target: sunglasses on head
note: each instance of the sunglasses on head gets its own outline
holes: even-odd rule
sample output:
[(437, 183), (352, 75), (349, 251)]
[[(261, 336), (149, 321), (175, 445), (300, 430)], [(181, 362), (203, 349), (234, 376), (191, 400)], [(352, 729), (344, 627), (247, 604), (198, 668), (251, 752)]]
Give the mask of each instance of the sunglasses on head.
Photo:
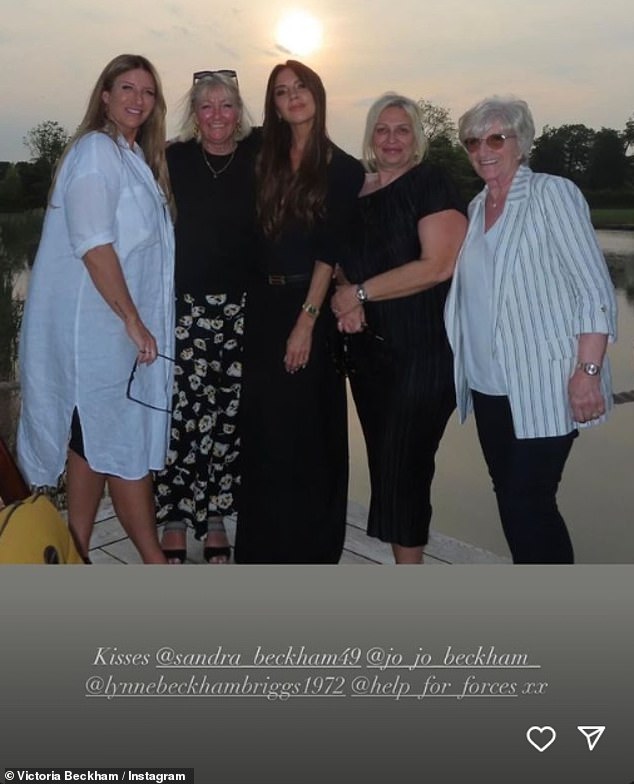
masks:
[(498, 150), (502, 148), (506, 140), (511, 138), (515, 138), (515, 136), (510, 134), (494, 133), (482, 138), (472, 137), (466, 138), (463, 142), (464, 146), (469, 153), (473, 153), (480, 149), (483, 142), (486, 143), (487, 147), (492, 150)]
[(218, 69), (216, 70), (205, 70), (194, 72), (193, 77), (193, 84), (195, 84), (199, 81), (210, 77), (217, 76), (217, 75), (235, 79), (236, 83), (238, 80), (236, 71), (232, 69)]

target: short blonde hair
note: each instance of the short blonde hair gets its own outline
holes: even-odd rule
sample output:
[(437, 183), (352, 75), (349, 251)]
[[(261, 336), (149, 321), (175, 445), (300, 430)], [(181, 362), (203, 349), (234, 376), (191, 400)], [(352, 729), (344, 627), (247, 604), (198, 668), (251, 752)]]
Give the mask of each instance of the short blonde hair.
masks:
[(417, 163), (423, 160), (428, 148), (428, 141), (424, 133), (421, 112), (419, 105), (411, 99), (393, 92), (387, 92), (374, 102), (368, 111), (362, 147), (363, 163), (368, 171), (373, 172), (377, 171), (376, 158), (373, 146), (373, 139), (374, 131), (381, 113), (386, 109), (392, 107), (402, 108), (408, 115), (410, 119), (415, 140), (413, 159)]
[(224, 89), (229, 97), (235, 102), (239, 115), (235, 136), (235, 140), (239, 141), (247, 137), (252, 129), (251, 119), (242, 99), (236, 79), (228, 74), (210, 72), (209, 74), (195, 81), (184, 97), (182, 118), (179, 135), (179, 141), (187, 141), (197, 136), (196, 110), (204, 97), (209, 91), (218, 88)]

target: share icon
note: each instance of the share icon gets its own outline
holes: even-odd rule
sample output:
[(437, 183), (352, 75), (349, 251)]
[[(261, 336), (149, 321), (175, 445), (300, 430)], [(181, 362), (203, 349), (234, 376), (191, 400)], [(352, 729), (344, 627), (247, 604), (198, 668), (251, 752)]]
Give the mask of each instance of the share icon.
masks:
[(605, 729), (605, 726), (578, 726), (577, 728), (586, 739), (590, 751), (593, 751), (597, 743), (601, 737)]

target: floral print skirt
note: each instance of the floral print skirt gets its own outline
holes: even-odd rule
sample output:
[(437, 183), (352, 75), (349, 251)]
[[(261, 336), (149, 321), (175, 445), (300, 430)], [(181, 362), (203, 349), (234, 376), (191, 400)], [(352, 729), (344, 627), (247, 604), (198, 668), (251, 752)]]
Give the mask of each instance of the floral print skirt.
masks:
[(158, 522), (192, 525), (198, 538), (206, 536), (209, 519), (234, 513), (234, 495), (240, 483), (240, 475), (236, 473), (240, 444), (237, 421), (241, 390), (242, 368), (242, 347), (245, 295), (234, 297), (224, 294), (195, 295), (187, 293), (176, 298), (176, 354), (171, 434), (165, 469), (157, 473), (155, 479), (155, 496)]

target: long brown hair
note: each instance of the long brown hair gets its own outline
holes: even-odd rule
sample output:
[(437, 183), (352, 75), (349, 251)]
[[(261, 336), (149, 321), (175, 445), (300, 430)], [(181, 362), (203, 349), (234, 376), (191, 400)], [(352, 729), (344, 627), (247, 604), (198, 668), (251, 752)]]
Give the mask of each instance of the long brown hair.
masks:
[(107, 116), (107, 107), (102, 98), (103, 91), (111, 91), (115, 81), (121, 74), (131, 70), (141, 69), (149, 73), (155, 84), (155, 105), (150, 115), (140, 129), (136, 140), (143, 151), (147, 162), (154, 176), (167, 198), (172, 198), (165, 155), (166, 127), (166, 104), (159, 76), (153, 65), (143, 55), (122, 54), (111, 60), (102, 71), (91, 93), (85, 115), (68, 145), (63, 156), (78, 139), (92, 131), (104, 132), (116, 141), (119, 135), (117, 127)]
[[(267, 237), (274, 238), (288, 221), (296, 220), (309, 227), (313, 225), (316, 219), (324, 216), (327, 186), (327, 167), (332, 145), (326, 132), (326, 96), (323, 84), (317, 73), (299, 61), (289, 60), (275, 66), (269, 77), (266, 90), (263, 129), (263, 141), (257, 164), (258, 186), (257, 210), (262, 229)], [(290, 125), (279, 117), (275, 105), (275, 82), (278, 75), (285, 68), (292, 70), (310, 92), (315, 103), (316, 110), (310, 136), (297, 171), (292, 171), (290, 158), (291, 132)]]

